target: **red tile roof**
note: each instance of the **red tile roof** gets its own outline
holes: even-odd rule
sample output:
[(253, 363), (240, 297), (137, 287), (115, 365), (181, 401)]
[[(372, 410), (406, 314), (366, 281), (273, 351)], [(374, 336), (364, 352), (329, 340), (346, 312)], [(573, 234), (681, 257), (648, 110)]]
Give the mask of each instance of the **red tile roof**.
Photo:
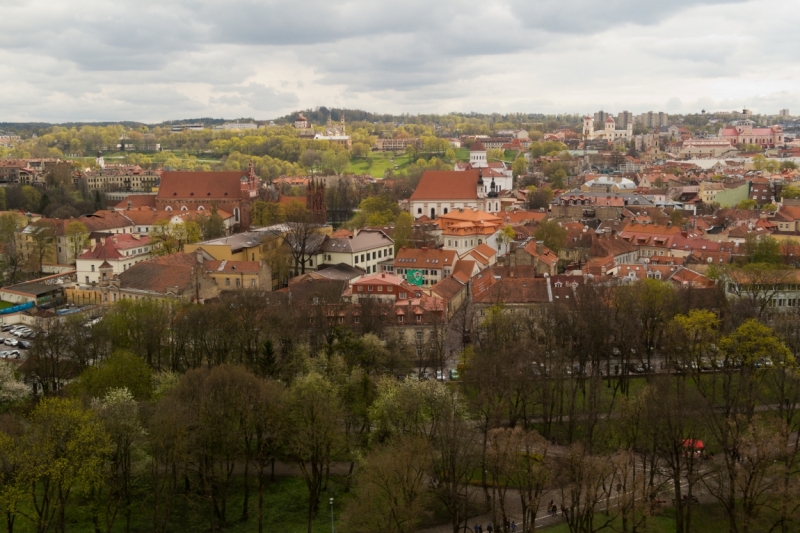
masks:
[(241, 198), (241, 179), (247, 179), (247, 171), (196, 172), (176, 171), (167, 171), (162, 174), (159, 190), (157, 197), (164, 200), (183, 199), (218, 199)]
[(102, 240), (90, 249), (79, 256), (79, 259), (118, 259), (126, 256), (123, 251), (151, 244), (149, 236), (137, 237), (131, 234), (118, 234)]
[(210, 273), (222, 273), (235, 274), (239, 273), (246, 274), (257, 274), (260, 270), (262, 266), (258, 261), (224, 261), (206, 260), (204, 264), (206, 271)]
[(422, 200), (478, 200), (477, 186), (479, 171), (473, 170), (465, 171), (428, 171), (424, 172), (417, 187), (411, 196), (409, 201)]

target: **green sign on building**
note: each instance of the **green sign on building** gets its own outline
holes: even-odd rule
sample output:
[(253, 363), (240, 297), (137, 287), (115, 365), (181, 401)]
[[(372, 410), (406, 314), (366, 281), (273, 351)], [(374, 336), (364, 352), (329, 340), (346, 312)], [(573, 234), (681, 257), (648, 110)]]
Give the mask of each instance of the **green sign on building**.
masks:
[(416, 269), (407, 269), (405, 273), (407, 282), (412, 285), (419, 286), (423, 286), (423, 274), (422, 270)]

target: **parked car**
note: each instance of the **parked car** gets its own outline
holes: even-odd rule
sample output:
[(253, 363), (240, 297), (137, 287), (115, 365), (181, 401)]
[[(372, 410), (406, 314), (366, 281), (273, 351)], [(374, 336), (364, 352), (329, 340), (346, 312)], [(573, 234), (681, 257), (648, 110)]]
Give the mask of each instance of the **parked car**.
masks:
[(29, 341), (19, 341), (19, 347), (23, 349), (30, 349), (32, 345), (33, 344)]
[(436, 378), (437, 381), (444, 382), (446, 378), (445, 377), (444, 372), (440, 370), (436, 370), (435, 374)]
[(17, 339), (13, 339), (9, 338), (10, 339), (6, 339), (5, 344), (13, 347), (17, 347), (19, 345), (19, 341)]
[(8, 358), (8, 357), (11, 352), (9, 351), (1, 351), (0, 353), (0, 357), (5, 358), (3, 359)]
[(7, 324), (5, 324), (0, 327), (0, 331), (5, 332), (10, 331), (8, 330), (12, 329), (13, 325)]
[(451, 369), (450, 368), (449, 373), (450, 380), (458, 380), (459, 376), (458, 370), (456, 369)]
[(21, 354), (20, 353), (18, 350), (12, 350), (9, 354), (9, 356), (7, 357), (12, 358), (19, 359)]
[(419, 380), (421, 381), (425, 381), (429, 380), (430, 376), (430, 373), (426, 371), (424, 371), (419, 374)]

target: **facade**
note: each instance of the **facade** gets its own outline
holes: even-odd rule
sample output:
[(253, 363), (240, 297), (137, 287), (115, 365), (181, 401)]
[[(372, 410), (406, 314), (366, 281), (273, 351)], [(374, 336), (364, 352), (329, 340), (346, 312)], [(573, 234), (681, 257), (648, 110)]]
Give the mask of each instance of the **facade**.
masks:
[(243, 228), (249, 228), (251, 224), (251, 204), (257, 197), (260, 183), (251, 163), (248, 171), (204, 172), (172, 171), (163, 173), (158, 193), (156, 197), (156, 209), (168, 211), (193, 211), (210, 210), (214, 207), (232, 214), (234, 225)]
[(754, 122), (750, 120), (740, 120), (735, 122), (729, 127), (724, 127), (719, 130), (718, 137), (723, 140), (728, 141), (731, 146), (736, 146), (744, 144), (753, 144), (761, 146), (763, 148), (771, 148), (784, 144), (784, 136), (782, 126), (776, 125), (764, 128), (758, 128), (754, 127)]
[(418, 138), (401, 138), (389, 139), (379, 138), (376, 142), (376, 148), (380, 151), (404, 151), (407, 146), (416, 146), (418, 143)]
[(356, 230), (353, 235), (341, 238), (330, 237), (325, 240), (317, 251), (315, 264), (320, 268), (324, 268), (324, 265), (335, 265), (342, 264), (363, 269), (368, 274), (378, 272), (378, 264), (384, 261), (391, 260), (394, 255), (394, 241), (382, 231), (376, 230)]
[(254, 289), (272, 291), (271, 272), (269, 267), (264, 261), (226, 261), (208, 260), (202, 259), (202, 265), (205, 269), (206, 276), (210, 277), (221, 291), (225, 291), (241, 289)]
[(467, 209), (477, 209), (482, 211), (493, 212), (499, 211), (500, 203), (496, 195), (492, 198), (485, 191), (487, 186), (479, 170), (466, 170), (461, 172), (449, 171), (428, 171), (424, 172), (416, 189), (409, 199), (409, 206), (410, 212), (415, 219), (425, 216), (434, 219), (441, 215), (460, 208)]
[(294, 127), (301, 130), (310, 129), (311, 125), (310, 121), (305, 117), (303, 113), (299, 113), (294, 122)]
[(627, 129), (629, 125), (633, 126), (634, 118), (632, 113), (628, 111), (623, 111), (618, 113), (616, 121), (617, 125), (623, 129)]
[(417, 249), (403, 247), (398, 251), (394, 261), (392, 271), (394, 275), (414, 280), (420, 286), (430, 287), (453, 273), (453, 269), (458, 260), (458, 254), (455, 250), (434, 249), (425, 247)]
[(137, 234), (121, 234), (98, 239), (94, 244), (76, 259), (76, 269), (78, 284), (83, 285), (95, 285), (101, 281), (101, 268), (110, 269), (111, 274), (119, 274), (136, 264), (151, 258), (153, 246), (148, 236), (141, 237)]
[(636, 122), (645, 128), (652, 129), (658, 129), (664, 126), (669, 126), (669, 117), (667, 113), (661, 112), (654, 112), (650, 111), (639, 115), (635, 118)]
[(81, 174), (81, 178), (88, 192), (98, 191), (102, 192), (125, 191), (150, 192), (159, 184), (160, 176), (158, 172), (150, 170), (144, 170), (137, 165), (107, 165), (94, 171), (87, 171)]
[(632, 139), (633, 135), (632, 129), (633, 125), (630, 122), (625, 129), (616, 129), (616, 121), (610, 115), (606, 117), (603, 123), (605, 127), (601, 130), (594, 130), (594, 124), (595, 120), (590, 116), (586, 115), (583, 120), (583, 137), (587, 140), (597, 140), (601, 139), (610, 142), (621, 140), (628, 141)]

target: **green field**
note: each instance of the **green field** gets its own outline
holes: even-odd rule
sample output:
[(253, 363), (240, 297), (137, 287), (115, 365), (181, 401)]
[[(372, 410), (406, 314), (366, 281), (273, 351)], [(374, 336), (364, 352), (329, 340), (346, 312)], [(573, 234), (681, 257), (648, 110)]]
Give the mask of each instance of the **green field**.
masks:
[(405, 154), (397, 156), (391, 152), (375, 152), (366, 157), (353, 157), (345, 172), (349, 174), (369, 174), (376, 178), (383, 178), (387, 169), (403, 170), (409, 163), (409, 157)]

